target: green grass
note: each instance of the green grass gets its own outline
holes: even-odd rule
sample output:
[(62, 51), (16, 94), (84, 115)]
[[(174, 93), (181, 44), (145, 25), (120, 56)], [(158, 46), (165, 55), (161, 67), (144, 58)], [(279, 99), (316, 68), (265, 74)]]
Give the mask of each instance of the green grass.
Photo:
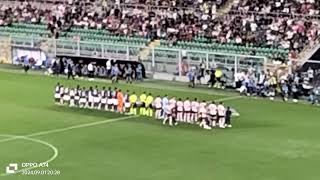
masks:
[[(11, 180), (32, 180), (55, 179), (68, 180), (72, 179), (83, 180), (91, 179), (132, 180), (175, 180), (179, 179), (190, 180), (200, 179), (205, 180), (219, 179), (224, 180), (249, 180), (253, 179), (264, 180), (315, 180), (319, 180), (318, 165), (320, 158), (319, 131), (320, 125), (320, 109), (306, 104), (296, 104), (248, 98), (241, 98), (224, 102), (234, 108), (242, 115), (234, 120), (234, 128), (222, 130), (218, 129), (210, 131), (201, 130), (197, 126), (183, 125), (174, 128), (161, 125), (159, 121), (143, 117), (133, 117), (120, 121), (36, 136), (31, 137), (50, 143), (55, 146), (59, 152), (58, 157), (49, 164), (49, 169), (56, 169), (61, 171), (61, 176), (29, 176), (17, 174), (0, 178)], [(123, 116), (117, 114), (99, 111), (85, 110), (56, 106), (53, 102), (53, 88), (56, 82), (71, 86), (79, 85), (84, 86), (110, 86), (109, 82), (68, 81), (63, 78), (40, 76), (38, 72), (26, 75), (16, 70), (2, 70), (0, 72), (0, 134), (24, 135), (82, 124), (103, 121)], [(9, 163), (18, 162), (40, 162), (45, 161), (53, 155), (53, 151), (48, 147), (38, 143), (21, 139), (1, 142), (6, 137), (0, 136), (0, 173), (4, 173), (5, 168)], [(116, 85), (120, 88), (133, 90), (138, 92), (147, 91), (156, 94), (184, 97), (197, 97), (201, 99), (214, 100), (236, 95), (228, 91), (224, 96), (222, 91), (216, 91), (204, 89), (188, 89), (181, 84), (158, 81), (148, 81), (143, 83), (136, 83), (130, 86), (123, 83)]]

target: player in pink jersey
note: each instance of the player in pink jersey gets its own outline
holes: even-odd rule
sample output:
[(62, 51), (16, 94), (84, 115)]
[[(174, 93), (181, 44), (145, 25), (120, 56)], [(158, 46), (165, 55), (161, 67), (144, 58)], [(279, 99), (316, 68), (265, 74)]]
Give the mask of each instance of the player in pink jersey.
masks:
[(171, 97), (173, 98), (169, 99), (169, 104), (175, 106), (176, 106), (176, 101), (175, 97)]
[(168, 120), (169, 121), (169, 125), (172, 126), (173, 124), (177, 125), (177, 122), (175, 122), (173, 114), (175, 113), (175, 110), (176, 108), (174, 104), (167, 104), (165, 108), (164, 109), (165, 116), (163, 122), (164, 126)]
[(155, 117), (156, 119), (160, 119), (161, 117), (162, 103), (162, 98), (161, 100), (160, 96), (157, 96), (154, 101), (153, 103), (153, 107), (155, 107)]
[(183, 121), (183, 100), (182, 102), (181, 98), (179, 98), (176, 104), (177, 106), (177, 121), (181, 121), (179, 122)]
[(176, 97), (172, 97), (169, 101), (170, 108), (172, 117), (172, 121), (176, 126), (177, 124), (177, 120), (176, 122), (177, 114), (177, 109), (176, 102), (177, 102), (175, 98)]
[(194, 101), (191, 102), (191, 119), (192, 123), (196, 122), (198, 121), (198, 117), (199, 103), (197, 100), (197, 98), (195, 98)]
[(206, 108), (207, 104), (205, 100), (203, 100), (203, 101), (199, 103), (199, 108)]
[(221, 128), (225, 128), (225, 108), (222, 102), (221, 101), (217, 107), (218, 113), (218, 117), (219, 127)]
[(207, 108), (208, 110), (209, 122), (212, 127), (215, 127), (217, 123), (217, 107), (215, 103), (216, 102), (213, 102), (209, 104)]
[(184, 122), (191, 123), (191, 103), (188, 97), (184, 102), (183, 104), (184, 110)]

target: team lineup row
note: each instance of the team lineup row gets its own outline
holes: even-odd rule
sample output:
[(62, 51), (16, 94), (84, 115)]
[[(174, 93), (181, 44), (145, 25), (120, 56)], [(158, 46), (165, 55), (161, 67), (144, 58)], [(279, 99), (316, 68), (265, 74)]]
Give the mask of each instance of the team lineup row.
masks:
[(128, 115), (140, 115), (154, 117), (157, 119), (163, 119), (163, 124), (176, 125), (180, 122), (194, 124), (199, 124), (200, 127), (206, 129), (212, 129), (212, 127), (221, 127), (219, 128), (231, 127), (231, 116), (232, 112), (230, 107), (225, 108), (224, 103), (207, 102), (205, 101), (199, 102), (196, 97), (193, 101), (188, 98), (184, 100), (180, 98), (177, 99), (174, 97), (169, 98), (166, 94), (164, 97), (157, 96), (154, 98), (151, 93), (147, 94), (144, 92), (139, 96), (134, 92), (130, 93), (129, 90), (122, 92), (122, 90), (115, 87), (114, 89), (103, 87), (100, 89), (96, 86), (87, 88), (78, 86), (74, 88), (65, 87), (57, 83), (54, 93), (54, 97), (56, 104), (62, 105), (66, 104), (71, 107), (76, 107), (111, 111), (121, 113)]

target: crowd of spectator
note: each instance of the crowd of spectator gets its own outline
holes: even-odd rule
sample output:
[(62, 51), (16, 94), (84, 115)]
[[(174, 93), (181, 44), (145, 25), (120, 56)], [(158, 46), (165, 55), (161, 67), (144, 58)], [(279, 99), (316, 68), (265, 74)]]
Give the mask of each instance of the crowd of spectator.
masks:
[[(112, 1), (101, 1), (101, 7), (97, 7), (96, 2), (75, 0), (65, 4), (57, 4), (49, 8), (38, 8), (28, 3), (22, 3), (22, 5), (12, 7), (5, 5), (0, 5), (0, 25), (8, 25), (12, 22), (46, 23), (51, 31), (57, 39), (61, 31), (68, 31), (72, 27), (77, 27), (101, 29), (105, 29), (115, 34), (119, 34), (128, 36), (135, 35), (152, 39), (164, 39), (173, 44), (180, 40), (191, 40), (197, 36), (201, 36), (206, 37), (207, 42), (232, 43), (243, 45), (250, 44), (258, 47), (262, 46), (267, 47), (280, 47), (298, 53), (308, 44), (316, 39), (319, 35), (319, 16), (319, 1), (311, 0), (274, 0), (270, 1), (256, 0), (251, 1), (247, 0), (239, 0), (234, 2), (233, 11), (223, 15), (217, 15), (217, 7), (226, 2), (221, 0), (213, 1), (199, 0), (195, 1), (185, 0), (177, 0), (173, 1), (161, 0), (154, 1), (150, 0), (122, 1), (118, 0)], [(293, 16), (287, 13), (302, 13), (305, 15), (313, 15), (313, 18), (309, 18), (300, 16)], [(126, 6), (126, 4), (139, 3), (144, 5)], [(157, 6), (166, 8), (157, 8)]]
[(145, 5), (163, 7), (183, 8), (195, 8), (199, 9), (214, 8), (220, 7), (226, 3), (228, 1), (226, 0), (110, 0), (111, 3), (119, 5), (123, 4), (128, 5)]
[(264, 14), (267, 13), (280, 13), (281, 15), (296, 14), (300, 14), (313, 16), (316, 15), (320, 15), (320, 2), (316, 0), (273, 0), (269, 1), (261, 0), (244, 0), (240, 1), (238, 0), (236, 4), (233, 6), (233, 10), (240, 11), (249, 12), (247, 11), (255, 12), (259, 12)]

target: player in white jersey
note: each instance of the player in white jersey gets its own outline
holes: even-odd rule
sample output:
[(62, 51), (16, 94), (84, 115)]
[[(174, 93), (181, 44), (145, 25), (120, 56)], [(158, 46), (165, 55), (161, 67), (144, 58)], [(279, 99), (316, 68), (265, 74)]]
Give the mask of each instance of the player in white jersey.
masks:
[(69, 88), (67, 87), (64, 88), (63, 100), (62, 104), (66, 103), (69, 104), (70, 98), (69, 92)]
[(191, 123), (191, 103), (188, 97), (187, 97), (185, 101), (183, 102), (184, 114), (184, 118), (183, 116), (184, 122)]
[(78, 84), (75, 90), (75, 106), (79, 106), (79, 102), (81, 94), (81, 90), (79, 85)]
[(116, 93), (114, 93), (114, 95), (112, 97), (112, 111), (117, 111), (118, 101), (116, 97)]
[(192, 123), (196, 122), (198, 121), (198, 117), (199, 103), (196, 97), (194, 100), (194, 101), (191, 102), (191, 119)]
[(109, 87), (107, 91), (107, 110), (112, 110), (113, 105), (112, 92), (111, 87)]
[(64, 91), (64, 87), (65, 86), (61, 85), (59, 90), (60, 96), (60, 105), (63, 105), (63, 101)]
[(84, 86), (83, 89), (81, 91), (79, 103), (79, 107), (81, 108), (85, 108), (87, 103), (87, 92)]
[(74, 107), (75, 105), (75, 89), (73, 88), (71, 88), (69, 94), (70, 96), (69, 107)]
[(183, 100), (182, 102), (181, 98), (179, 98), (176, 104), (177, 108), (177, 121), (182, 121), (180, 122), (184, 121), (183, 116), (183, 109), (184, 111), (183, 106)]
[(60, 83), (57, 83), (56, 87), (55, 85), (54, 95), (55, 103), (58, 104), (60, 103), (61, 94), (60, 93)]
[(161, 118), (164, 119), (165, 109), (165, 108), (169, 102), (167, 95), (165, 95), (162, 99), (162, 106), (161, 104), (162, 108), (161, 113)]
[(221, 101), (217, 107), (218, 112), (218, 116), (219, 126), (221, 128), (225, 128), (225, 108), (222, 102)]
[(172, 112), (173, 108), (175, 108), (174, 106), (168, 103), (165, 107), (164, 110), (164, 117), (163, 124), (165, 125), (167, 121), (169, 121), (169, 125), (172, 126), (173, 124), (173, 119)]
[(162, 104), (162, 100), (160, 96), (159, 95), (154, 99), (153, 106), (155, 109), (155, 117), (156, 119), (160, 119), (161, 117)]
[(200, 125), (199, 123), (200, 127), (201, 127), (205, 129), (210, 129), (212, 128), (208, 125), (207, 116), (207, 110), (206, 106), (203, 106), (204, 103), (201, 103), (203, 104), (199, 106), (199, 111), (200, 121)]
[(208, 116), (209, 124), (213, 127), (215, 127), (217, 123), (217, 107), (215, 103), (216, 102), (211, 102), (207, 107), (208, 112)]
[(97, 86), (95, 86), (95, 88), (93, 90), (93, 103), (94, 101), (93, 106), (94, 109), (98, 109), (99, 107), (99, 106), (101, 99), (100, 93)]
[(124, 111), (126, 115), (129, 115), (130, 113), (131, 104), (129, 100), (129, 93), (128, 91), (127, 96), (124, 101)]
[(112, 111), (117, 111), (118, 102), (117, 98), (117, 94), (118, 90), (116, 86), (112, 92)]
[(88, 101), (85, 107), (85, 108), (89, 108), (92, 109), (93, 107), (94, 100), (93, 95), (93, 88), (91, 87), (90, 86), (87, 94), (88, 98)]
[(101, 98), (101, 100), (99, 105), (99, 109), (106, 110), (107, 110), (107, 104), (106, 106), (107, 102), (107, 95), (105, 87), (103, 87), (101, 93), (100, 92)]

